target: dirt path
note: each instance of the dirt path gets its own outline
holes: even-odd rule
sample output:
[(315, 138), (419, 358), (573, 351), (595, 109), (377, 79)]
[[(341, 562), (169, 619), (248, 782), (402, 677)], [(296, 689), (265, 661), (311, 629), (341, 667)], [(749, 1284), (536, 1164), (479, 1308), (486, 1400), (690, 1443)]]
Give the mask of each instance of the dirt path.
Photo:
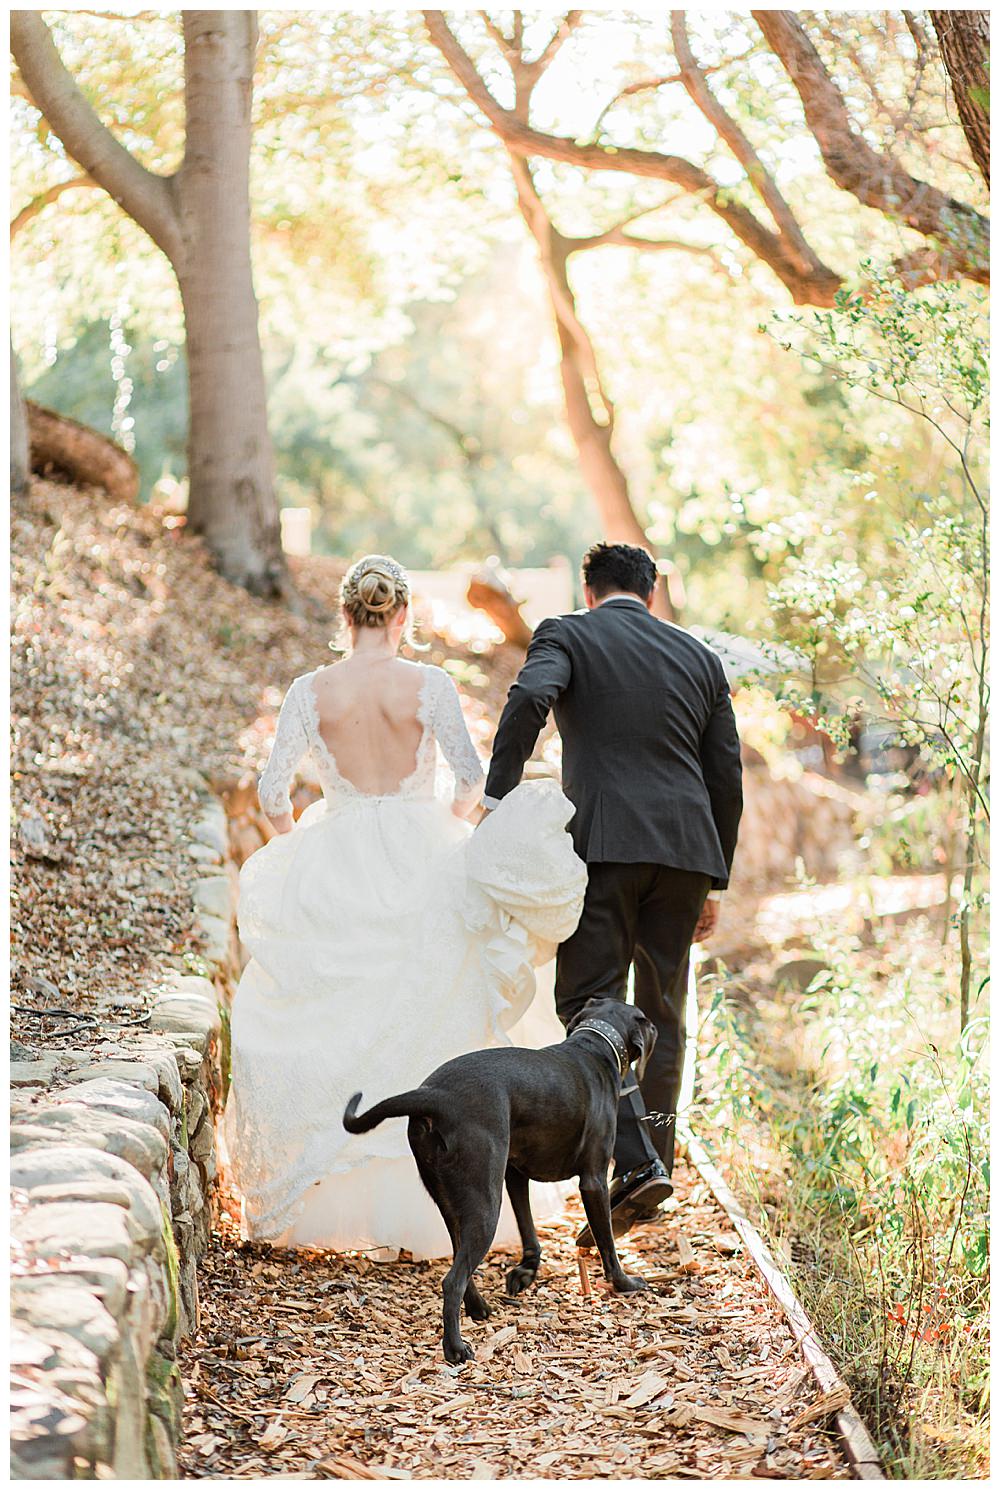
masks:
[(541, 1228), (546, 1255), (539, 1285), (520, 1302), (501, 1302), (507, 1255), (494, 1251), (484, 1264), (484, 1293), (497, 1307), (487, 1325), (467, 1325), (478, 1359), (461, 1368), (445, 1366), (439, 1349), (441, 1263), (376, 1265), (359, 1256), (290, 1252), (240, 1243), (233, 1219), (224, 1217), (215, 1247), (203, 1263), (201, 1330), (181, 1359), (188, 1392), (182, 1470), (186, 1478), (300, 1477), (315, 1478), (848, 1478), (848, 1471), (820, 1415), (801, 1421), (818, 1399), (786, 1322), (713, 1198), (691, 1169), (678, 1165), (677, 1192), (662, 1222), (637, 1230), (622, 1249), (626, 1265), (651, 1280), (650, 1292), (622, 1299), (604, 1294), (594, 1254), (592, 1298), (582, 1296), (573, 1238), (580, 1210), (575, 1200), (560, 1224)]

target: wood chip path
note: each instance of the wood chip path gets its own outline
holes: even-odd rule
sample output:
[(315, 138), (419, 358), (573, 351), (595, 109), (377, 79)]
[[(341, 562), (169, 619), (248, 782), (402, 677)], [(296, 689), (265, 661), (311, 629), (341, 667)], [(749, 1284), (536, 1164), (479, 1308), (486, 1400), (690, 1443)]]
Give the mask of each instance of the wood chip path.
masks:
[(516, 1303), (501, 1301), (509, 1253), (493, 1251), (482, 1268), (484, 1291), (496, 1310), (486, 1325), (463, 1324), (478, 1357), (463, 1367), (448, 1367), (440, 1354), (440, 1284), (446, 1262), (376, 1264), (360, 1256), (286, 1251), (240, 1242), (235, 1219), (224, 1214), (214, 1248), (202, 1265), (202, 1326), (180, 1361), (188, 1389), (182, 1471), (186, 1478), (513, 1478), (578, 1479), (849, 1478), (849, 1471), (828, 1429), (831, 1405), (821, 1398), (781, 1312), (705, 1184), (682, 1162), (675, 1173), (677, 1189), (662, 1221), (636, 1230), (621, 1248), (626, 1267), (643, 1273), (653, 1286), (644, 1294), (621, 1298), (605, 1293), (595, 1253), (591, 1255), (592, 1297), (582, 1295), (573, 1238), (581, 1212), (574, 1198), (560, 1222), (540, 1228), (546, 1253), (539, 1284)]

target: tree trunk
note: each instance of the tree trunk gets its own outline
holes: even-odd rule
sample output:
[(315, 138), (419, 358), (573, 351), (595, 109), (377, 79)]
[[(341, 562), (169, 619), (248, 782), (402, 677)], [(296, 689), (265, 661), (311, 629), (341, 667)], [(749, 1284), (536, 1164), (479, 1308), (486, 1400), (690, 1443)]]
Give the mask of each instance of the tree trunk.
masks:
[(11, 343), (10, 350), (10, 481), (12, 494), (18, 495), (26, 491), (29, 475), (29, 453), (28, 430), (25, 406), (20, 387), (17, 360)]
[[(546, 281), (560, 345), (560, 367), (568, 424), (577, 450), (582, 476), (592, 494), (605, 541), (629, 543), (652, 551), (653, 547), (633, 508), (628, 481), (613, 452), (614, 408), (602, 385), (593, 344), (578, 317), (567, 266), (574, 241), (563, 237), (554, 227), (536, 190), (528, 163), (510, 150), (508, 155), (517, 190), (520, 211), (538, 246), (541, 266)], [(673, 621), (678, 613), (664, 577), (657, 581), (653, 610), (659, 617)]]
[(189, 382), (189, 522), (200, 532), (224, 576), (258, 594), (288, 593), (289, 583), (282, 549), (266, 410), (266, 397), (250, 259), (249, 165), (253, 71), (257, 32), (255, 14), (249, 11), (183, 11), (187, 128), (184, 162), (175, 176), (167, 178), (145, 168), (103, 123), (64, 65), (40, 13), (22, 10), (11, 14), (11, 46), (30, 96), (73, 160), (145, 230), (170, 261), (177, 276), (185, 312)]
[(114, 441), (85, 424), (28, 400), (26, 408), (30, 441), (31, 468), (41, 475), (52, 468), (81, 484), (101, 487), (118, 501), (134, 502), (138, 496), (140, 483), (139, 470), (131, 456)]
[(989, 83), (990, 20), (988, 10), (931, 10), (930, 14), (951, 82), (962, 127), (972, 155), (988, 187), (990, 178)]
[(649, 540), (633, 508), (626, 475), (619, 465), (611, 447), (613, 427), (610, 421), (598, 420), (591, 405), (581, 350), (576, 336), (570, 334), (563, 322), (557, 318), (557, 329), (560, 347), (560, 371), (569, 428), (577, 449), (583, 477), (593, 496), (603, 534), (607, 542), (620, 542), (649, 547)]
[(251, 139), (251, 104), (256, 25), (252, 11), (184, 11), (187, 140), (184, 161), (175, 183), (183, 245), (177, 272), (185, 312), (189, 395), (188, 468), (190, 487), (188, 521), (193, 530), (203, 535), (223, 574), (257, 594), (280, 592), (285, 574), (267, 421), (266, 396), (250, 255), (249, 159)]
[[(569, 428), (577, 449), (581, 473), (593, 497), (603, 537), (606, 542), (632, 544), (652, 552), (655, 548), (638, 518), (633, 507), (627, 478), (611, 449), (612, 426), (597, 419), (591, 406), (577, 342), (557, 317), (557, 328), (560, 346), (560, 371)], [(675, 621), (678, 609), (665, 576), (657, 580), (653, 611), (662, 618)]]
[[(653, 551), (654, 547), (637, 516), (633, 506), (627, 478), (612, 450), (613, 408), (597, 381), (595, 351), (575, 312), (575, 303), (568, 277), (568, 255), (560, 244), (548, 256), (551, 264), (550, 291), (560, 345), (560, 370), (568, 423), (578, 454), (581, 471), (594, 499), (604, 540), (611, 543), (627, 543)], [(662, 618), (674, 621), (678, 612), (664, 576), (657, 581), (653, 612)], [(596, 415), (592, 400), (597, 398), (606, 415), (602, 420)]]
[(776, 10), (751, 11), (771, 50), (778, 57), (800, 97), (806, 122), (822, 155), (828, 175), (842, 189), (853, 194), (861, 203), (905, 224), (938, 243), (950, 265), (949, 275), (961, 274), (983, 284), (989, 284), (989, 223), (980, 213), (941, 190), (911, 175), (901, 157), (875, 149), (863, 132), (855, 126), (843, 95), (810, 39), (800, 18), (811, 13)]

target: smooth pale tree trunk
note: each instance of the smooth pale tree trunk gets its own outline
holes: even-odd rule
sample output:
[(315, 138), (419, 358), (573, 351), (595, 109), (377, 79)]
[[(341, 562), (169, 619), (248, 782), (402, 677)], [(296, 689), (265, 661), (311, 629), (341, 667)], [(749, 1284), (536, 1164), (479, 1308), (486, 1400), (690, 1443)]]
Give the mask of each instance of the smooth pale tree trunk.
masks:
[(145, 168), (102, 122), (65, 67), (39, 12), (11, 13), (11, 46), (25, 85), (54, 132), (91, 181), (105, 190), (147, 233), (168, 258), (177, 276), (185, 313), (189, 383), (189, 523), (202, 535), (223, 575), (259, 595), (287, 593), (288, 583), (282, 550), (250, 255), (249, 167), (253, 71), (257, 31), (254, 11), (183, 11), (187, 129), (183, 164), (173, 177), (162, 176)]
[(17, 360), (11, 343), (10, 350), (10, 480), (12, 493), (20, 495), (27, 487), (30, 469), (30, 457), (26, 411), (20, 385)]
[(189, 391), (188, 461), (190, 485), (188, 520), (193, 530), (202, 534), (224, 574), (238, 578), (250, 589), (267, 594), (279, 588), (283, 569), (256, 301), (251, 270), (249, 175), (252, 81), (257, 29), (253, 13), (244, 11), (184, 11), (187, 140), (184, 162), (175, 182), (183, 249), (177, 272), (185, 313)]

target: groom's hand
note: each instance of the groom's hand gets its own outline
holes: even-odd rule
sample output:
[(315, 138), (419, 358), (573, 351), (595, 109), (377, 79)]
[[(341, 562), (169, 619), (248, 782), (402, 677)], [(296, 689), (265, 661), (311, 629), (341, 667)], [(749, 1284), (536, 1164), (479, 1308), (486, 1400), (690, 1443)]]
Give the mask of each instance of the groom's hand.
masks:
[(708, 939), (715, 930), (717, 922), (720, 902), (716, 899), (709, 899), (705, 902), (694, 931), (692, 938), (692, 943), (699, 943)]

